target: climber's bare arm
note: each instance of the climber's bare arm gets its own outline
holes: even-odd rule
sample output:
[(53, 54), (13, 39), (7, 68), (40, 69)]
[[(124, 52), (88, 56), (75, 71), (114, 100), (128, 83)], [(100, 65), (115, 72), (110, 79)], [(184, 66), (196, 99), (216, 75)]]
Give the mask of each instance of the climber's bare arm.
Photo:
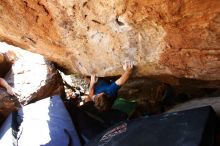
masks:
[(94, 96), (94, 91), (95, 83), (96, 83), (98, 79), (94, 74), (92, 75), (91, 76), (89, 90), (89, 97), (92, 101), (92, 97)]
[(118, 80), (117, 79), (115, 83), (120, 86), (124, 85), (128, 80), (131, 75), (133, 71), (133, 63), (129, 62), (128, 62), (124, 64), (123, 63), (123, 68), (125, 71), (119, 79)]
[(9, 94), (11, 95), (15, 95), (15, 94), (12, 87), (4, 80), (6, 79), (0, 78), (0, 86), (6, 89)]

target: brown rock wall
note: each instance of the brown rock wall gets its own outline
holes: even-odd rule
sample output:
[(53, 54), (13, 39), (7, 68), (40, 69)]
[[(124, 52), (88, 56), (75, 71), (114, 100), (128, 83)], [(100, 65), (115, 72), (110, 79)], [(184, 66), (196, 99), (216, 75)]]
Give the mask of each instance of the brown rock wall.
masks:
[(169, 75), (181, 78), (189, 78), (207, 80), (220, 80), (220, 62), (219, 58), (220, 46), (220, 0), (174, 0), (110, 0), (106, 1), (100, 0), (89, 1), (85, 0), (52, 1), (40, 0), (0, 0), (0, 40), (46, 56), (50, 60), (56, 62), (61, 66), (68, 69), (69, 71), (88, 75), (94, 72), (101, 76), (114, 76), (122, 73), (121, 65), (125, 60), (134, 61), (137, 68), (136, 76)]

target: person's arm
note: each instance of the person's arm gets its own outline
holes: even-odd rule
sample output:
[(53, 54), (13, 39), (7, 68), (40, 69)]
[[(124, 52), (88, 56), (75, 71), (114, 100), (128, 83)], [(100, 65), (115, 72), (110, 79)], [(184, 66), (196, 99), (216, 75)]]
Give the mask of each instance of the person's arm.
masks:
[(8, 94), (13, 95), (15, 95), (14, 91), (13, 91), (11, 86), (2, 78), (0, 78), (0, 86), (5, 88), (7, 90)]
[(133, 69), (133, 63), (125, 63), (123, 66), (123, 68), (125, 71), (120, 78), (115, 81), (115, 83), (119, 86), (121, 86), (127, 82), (129, 78), (132, 73)]
[(91, 76), (89, 90), (89, 97), (91, 101), (92, 99), (92, 98), (94, 95), (94, 91), (95, 83), (97, 82), (97, 78), (94, 74), (92, 75)]

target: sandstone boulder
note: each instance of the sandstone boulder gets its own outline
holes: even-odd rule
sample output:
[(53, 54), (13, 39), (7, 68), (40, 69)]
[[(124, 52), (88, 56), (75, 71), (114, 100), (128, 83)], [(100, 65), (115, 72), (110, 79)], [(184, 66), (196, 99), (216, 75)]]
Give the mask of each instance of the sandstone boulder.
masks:
[(51, 1), (43, 0), (0, 0), (0, 40), (46, 56), (50, 60), (55, 62), (59, 65), (71, 72), (89, 75), (94, 72), (101, 76), (114, 76), (122, 73), (121, 64), (127, 60), (135, 62), (137, 69), (136, 76), (166, 75), (181, 78), (187, 78), (207, 80), (220, 80), (220, 1), (218, 0), (124, 0), (110, 0), (106, 1), (100, 0), (95, 0), (91, 1), (85, 0), (68, 0), (63, 1), (55, 0)]

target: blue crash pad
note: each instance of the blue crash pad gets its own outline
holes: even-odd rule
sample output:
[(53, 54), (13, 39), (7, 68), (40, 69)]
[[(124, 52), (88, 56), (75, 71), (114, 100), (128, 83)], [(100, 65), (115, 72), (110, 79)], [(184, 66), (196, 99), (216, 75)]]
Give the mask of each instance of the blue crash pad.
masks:
[[(18, 134), (18, 138), (17, 143), (20, 146), (81, 146), (80, 141), (75, 128), (73, 124), (69, 114), (66, 109), (60, 97), (61, 96), (54, 96), (47, 98), (28, 105), (22, 108), (18, 111), (18, 115), (24, 120), (21, 122)], [(11, 114), (0, 129), (0, 146), (13, 146), (12, 126), (11, 125), (12, 118), (12, 114)]]
[(183, 111), (165, 114), (151, 116), (149, 117), (143, 117), (136, 119), (119, 123), (96, 137), (85, 146), (214, 146), (214, 141), (216, 126), (216, 115), (211, 106), (205, 106), (207, 107), (202, 107)]

